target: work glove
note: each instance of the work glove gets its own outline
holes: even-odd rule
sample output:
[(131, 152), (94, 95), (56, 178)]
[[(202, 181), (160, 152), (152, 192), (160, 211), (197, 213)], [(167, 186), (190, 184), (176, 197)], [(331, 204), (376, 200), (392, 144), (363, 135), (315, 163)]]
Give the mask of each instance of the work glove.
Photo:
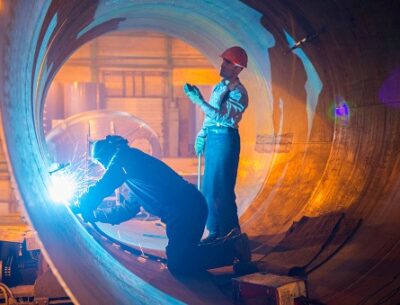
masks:
[(140, 206), (134, 203), (130, 203), (126, 202), (119, 205), (108, 208), (97, 208), (94, 213), (95, 217), (95, 220), (100, 222), (107, 223), (114, 225), (127, 221), (136, 216), (140, 210)]
[(89, 198), (85, 195), (87, 194), (83, 194), (82, 196), (71, 205), (70, 206), (71, 209), (74, 214), (81, 214), (82, 218), (83, 218), (84, 222), (95, 222), (95, 218), (94, 213), (95, 207), (91, 204), (90, 203)]
[(205, 148), (205, 137), (198, 135), (196, 138), (194, 146), (195, 152), (197, 156), (202, 155), (203, 155)]
[(199, 105), (203, 104), (204, 103), (204, 99), (200, 91), (196, 86), (186, 83), (184, 86), (184, 92), (189, 99), (190, 99), (192, 103)]

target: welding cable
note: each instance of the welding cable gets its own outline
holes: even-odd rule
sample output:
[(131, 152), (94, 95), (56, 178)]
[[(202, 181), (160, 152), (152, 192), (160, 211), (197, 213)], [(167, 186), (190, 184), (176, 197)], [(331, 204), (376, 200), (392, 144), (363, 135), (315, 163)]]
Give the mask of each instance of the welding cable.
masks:
[[(316, 255), (306, 264), (302, 266), (297, 266), (293, 267), (288, 271), (288, 275), (295, 276), (299, 276), (304, 278), (319, 268), (328, 261), (334, 256), (343, 248), (359, 229), (362, 223), (362, 219), (358, 220), (357, 224), (353, 230), (337, 248), (328, 256), (315, 266), (308, 270), (305, 269), (312, 264), (324, 250), (328, 244), (330, 244), (338, 230), (338, 227), (344, 217), (344, 213), (343, 215), (337, 224), (336, 224), (331, 233), (325, 241)], [(259, 263), (265, 259), (269, 253), (274, 252), (274, 249), (273, 248), (256, 261)]]
[[(347, 244), (348, 242), (354, 235), (358, 230), (360, 227), (362, 223), (362, 219), (359, 219), (356, 226), (353, 230), (347, 237), (331, 254), (318, 264), (312, 268), (310, 270), (306, 271), (306, 275), (308, 275), (317, 269), (324, 264), (340, 251), (343, 247), (343, 246)], [(310, 264), (306, 265), (309, 266), (309, 265)]]
[(340, 293), (346, 292), (347, 291), (363, 280), (366, 279), (369, 274), (374, 270), (391, 254), (393, 250), (397, 249), (400, 244), (400, 239), (398, 239), (394, 245), (386, 252), (384, 256), (380, 258), (378, 262), (377, 262), (366, 272), (361, 276), (360, 276), (345, 288), (340, 291), (336, 292), (331, 296), (329, 297), (328, 302), (333, 299)]
[[(298, 267), (294, 267), (291, 269), (299, 268), (303, 270), (304, 270), (306, 276), (308, 272), (306, 274), (305, 269), (313, 263), (321, 254), (331, 242), (336, 235), (339, 230), (340, 225), (345, 215), (344, 213), (341, 213), (339, 220), (337, 222), (327, 238), (321, 246), (318, 252), (312, 257), (308, 263), (302, 266)], [(317, 267), (312, 269), (312, 271), (313, 271), (321, 265), (322, 264), (318, 265), (317, 266)], [(290, 269), (289, 271), (289, 276), (290, 274)]]
[[(344, 213), (342, 213), (338, 221), (332, 230), (329, 235), (325, 240), (318, 251), (305, 265), (301, 266), (295, 266), (293, 267), (289, 270), (288, 275), (294, 276), (295, 275), (300, 275), (296, 273), (302, 272), (301, 273), (301, 277), (305, 277), (305, 270), (311, 263), (315, 261), (333, 239), (339, 229), (340, 224), (342, 221), (344, 217)], [(259, 258), (257, 262), (259, 262), (263, 260), (267, 257), (267, 255), (274, 251), (274, 249), (273, 249), (265, 254), (260, 258)], [(292, 273), (295, 272), (296, 274)]]

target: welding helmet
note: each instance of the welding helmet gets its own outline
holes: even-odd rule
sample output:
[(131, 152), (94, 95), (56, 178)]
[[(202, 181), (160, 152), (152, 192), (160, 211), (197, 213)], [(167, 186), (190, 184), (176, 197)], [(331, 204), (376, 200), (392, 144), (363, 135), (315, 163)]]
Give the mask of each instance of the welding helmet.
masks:
[(105, 139), (99, 140), (93, 143), (91, 151), (91, 156), (94, 161), (99, 163), (107, 168), (108, 165), (112, 158), (115, 154), (121, 147), (128, 146), (128, 141), (124, 138), (120, 136), (114, 135), (108, 135)]
[(234, 46), (225, 50), (220, 56), (220, 57), (229, 61), (240, 67), (244, 68), (248, 67), (247, 66), (248, 57), (246, 51), (242, 48), (238, 46)]

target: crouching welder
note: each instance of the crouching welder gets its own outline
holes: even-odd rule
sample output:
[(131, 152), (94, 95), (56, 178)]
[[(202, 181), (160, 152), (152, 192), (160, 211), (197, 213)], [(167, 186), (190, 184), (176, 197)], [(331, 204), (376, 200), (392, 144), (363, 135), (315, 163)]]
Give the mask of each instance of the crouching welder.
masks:
[[(207, 205), (204, 198), (194, 185), (190, 184), (163, 162), (135, 148), (129, 146), (125, 138), (113, 135), (109, 135), (104, 139), (95, 142), (92, 148), (91, 155), (94, 161), (100, 163), (106, 170), (103, 176), (81, 196), (78, 202), (76, 211), (81, 214), (85, 221), (93, 222), (98, 221), (116, 224), (127, 220), (135, 216), (141, 207), (150, 213), (159, 217), (166, 226), (166, 233), (169, 240), (166, 250), (169, 271), (176, 274), (189, 274), (204, 270), (234, 264), (242, 266), (250, 263), (251, 257), (247, 236), (242, 234), (211, 244), (198, 245), (204, 230), (207, 214)], [(104, 198), (111, 195), (113, 191), (125, 183), (134, 197), (122, 205), (109, 210), (97, 208)]]

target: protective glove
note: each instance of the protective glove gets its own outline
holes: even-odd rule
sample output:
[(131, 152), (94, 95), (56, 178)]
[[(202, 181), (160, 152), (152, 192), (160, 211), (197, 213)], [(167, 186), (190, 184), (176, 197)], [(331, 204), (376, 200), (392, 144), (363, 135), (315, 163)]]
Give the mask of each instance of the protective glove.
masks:
[(95, 207), (91, 204), (87, 194), (83, 194), (82, 196), (71, 205), (70, 206), (71, 209), (74, 214), (81, 214), (82, 218), (83, 218), (84, 222), (95, 222), (95, 218), (94, 213)]
[(195, 152), (197, 156), (202, 155), (204, 153), (205, 147), (205, 137), (198, 135), (196, 138), (194, 146)]
[(190, 99), (192, 103), (200, 105), (204, 103), (204, 99), (200, 91), (196, 86), (186, 83), (184, 86), (184, 92), (189, 99)]
[(100, 208), (96, 209), (94, 213), (95, 217), (95, 220), (100, 222), (107, 223), (114, 225), (127, 221), (136, 216), (140, 210), (140, 206), (134, 203), (123, 203), (123, 204), (109, 208)]

